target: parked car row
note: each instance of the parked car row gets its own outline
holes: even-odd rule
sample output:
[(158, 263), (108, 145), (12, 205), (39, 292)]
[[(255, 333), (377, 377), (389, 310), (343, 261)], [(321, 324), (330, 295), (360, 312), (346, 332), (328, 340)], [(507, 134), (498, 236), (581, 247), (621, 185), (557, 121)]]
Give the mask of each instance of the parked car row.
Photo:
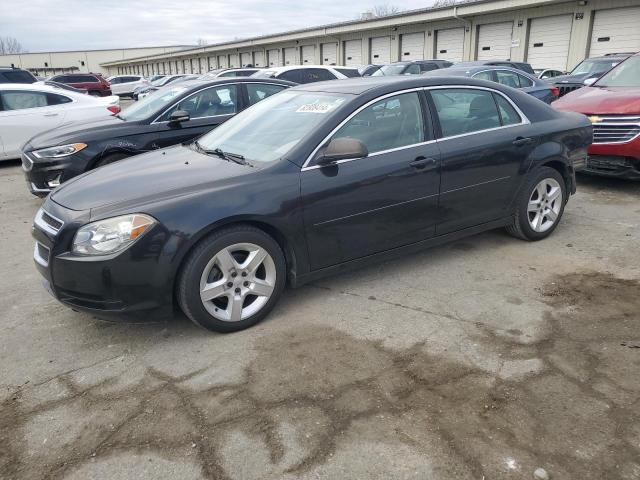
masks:
[[(59, 107), (65, 115), (80, 115), (83, 121), (46, 125), (47, 131), (32, 136), (20, 149), (25, 174), (31, 193), (48, 197), (34, 222), (34, 260), (54, 296), (67, 306), (103, 317), (169, 315), (177, 307), (196, 323), (214, 331), (229, 332), (249, 327), (264, 318), (275, 305), (287, 282), (295, 287), (328, 274), (492, 228), (505, 227), (512, 235), (527, 240), (545, 239), (557, 226), (570, 195), (576, 191), (575, 171), (640, 179), (640, 55), (628, 57), (593, 83), (554, 102), (558, 89), (513, 62), (468, 62), (454, 65), (417, 61), (383, 65), (368, 78), (347, 78), (361, 74), (355, 69), (311, 65), (260, 69), (248, 77), (216, 71), (207, 78), (119, 76), (110, 79), (123, 95), (137, 82), (139, 101), (116, 115), (118, 96), (95, 98), (51, 85), (0, 85), (0, 139), (18, 137), (8, 127), (22, 110), (41, 115)], [(91, 102), (101, 102), (102, 118), (81, 116)]]

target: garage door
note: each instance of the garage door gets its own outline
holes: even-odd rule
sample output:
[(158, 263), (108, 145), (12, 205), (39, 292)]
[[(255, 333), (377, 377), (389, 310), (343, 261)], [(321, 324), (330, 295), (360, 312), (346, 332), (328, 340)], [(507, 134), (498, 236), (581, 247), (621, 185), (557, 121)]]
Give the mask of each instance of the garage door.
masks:
[(377, 37), (371, 39), (371, 49), (370, 53), (371, 63), (379, 64), (380, 63), (387, 63), (391, 62), (390, 57), (391, 50), (390, 45), (390, 36), (384, 37)]
[(217, 57), (213, 56), (211, 57), (209, 57), (209, 70), (211, 70), (217, 68)]
[(264, 67), (265, 65), (264, 56), (264, 52), (260, 51), (258, 52), (254, 52), (253, 54), (254, 62), (254, 66), (257, 67)]
[(241, 53), (241, 62), (240, 66), (243, 67), (247, 65), (251, 65), (253, 64), (252, 55), (249, 51), (245, 53)]
[(238, 54), (233, 54), (229, 55), (229, 67), (239, 67), (239, 58)]
[(326, 65), (337, 65), (337, 43), (326, 43), (321, 45), (321, 64)]
[(218, 64), (219, 68), (227, 68), (228, 66), (228, 60), (226, 55), (222, 55), (218, 56)]
[(503, 23), (489, 24), (479, 26), (478, 46), (477, 59), (482, 60), (498, 59), (503, 60), (510, 59), (511, 55), (511, 49), (513, 22), (507, 22)]
[(567, 63), (572, 25), (572, 15), (563, 15), (550, 17), (536, 18), (531, 21), (530, 27), (527, 60), (534, 68), (551, 68), (564, 71), (567, 67)]
[(285, 48), (284, 51), (284, 65), (296, 65), (297, 63), (297, 59), (296, 50), (298, 50), (294, 47), (289, 47), (291, 48)]
[(301, 50), (302, 52), (302, 64), (309, 64), (311, 65), (316, 63), (315, 60), (315, 46), (313, 45), (305, 45), (307, 46), (302, 46)]
[(362, 40), (350, 40), (344, 42), (345, 56), (345, 62), (344, 62), (346, 66), (355, 66), (362, 65)]
[(597, 56), (609, 53), (635, 52), (640, 51), (640, 7), (631, 7), (606, 10), (602, 10), (595, 12), (589, 56)]
[(280, 53), (279, 49), (272, 49), (267, 51), (267, 54), (268, 66), (273, 67), (277, 66), (281, 66), (280, 57)]
[(418, 60), (424, 58), (424, 53), (425, 39), (424, 32), (417, 33), (405, 34), (401, 36), (401, 56), (400, 60)]
[(463, 60), (464, 40), (464, 28), (455, 28), (453, 29), (438, 30), (436, 33), (436, 58), (448, 60), (454, 62), (460, 62)]

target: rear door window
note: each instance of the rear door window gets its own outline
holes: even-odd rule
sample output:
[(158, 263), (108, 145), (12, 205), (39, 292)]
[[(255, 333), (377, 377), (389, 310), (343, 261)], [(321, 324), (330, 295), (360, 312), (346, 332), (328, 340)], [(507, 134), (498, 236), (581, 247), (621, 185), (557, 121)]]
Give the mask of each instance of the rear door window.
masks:
[(518, 124), (522, 123), (522, 119), (515, 109), (503, 96), (498, 94), (494, 94), (494, 96), (500, 115), (503, 126), (510, 125)]
[(305, 83), (311, 83), (321, 81), (331, 80), (335, 80), (336, 78), (330, 71), (322, 69), (311, 68), (311, 69), (303, 69), (302, 82)]
[(521, 88), (520, 81), (520, 76), (514, 72), (509, 71), (505, 70), (498, 70), (495, 72), (496, 76), (496, 81), (501, 84), (507, 86), (514, 88)]
[(417, 92), (411, 92), (383, 99), (364, 109), (353, 117), (334, 134), (333, 138), (354, 138), (360, 140), (368, 149), (369, 153), (373, 153), (416, 144), (425, 141), (425, 128), (421, 105)]
[(407, 67), (403, 73), (405, 75), (415, 75), (420, 74), (420, 66), (417, 64), (412, 64)]
[(495, 81), (492, 71), (483, 71), (473, 75), (473, 78), (475, 78), (490, 81)]
[(491, 91), (472, 89), (432, 89), (430, 93), (436, 108), (437, 115), (443, 137), (448, 137), (476, 132), (501, 126), (501, 119)]
[(249, 105), (252, 105), (266, 98), (283, 90), (285, 87), (281, 85), (265, 84), (246, 84), (247, 92), (248, 93)]
[(424, 63), (420, 64), (420, 71), (423, 72), (431, 71), (436, 70), (438, 69), (438, 65), (437, 65), (433, 63)]
[(58, 105), (73, 102), (70, 98), (63, 95), (51, 93), (47, 93), (47, 104), (50, 106), (54, 105)]

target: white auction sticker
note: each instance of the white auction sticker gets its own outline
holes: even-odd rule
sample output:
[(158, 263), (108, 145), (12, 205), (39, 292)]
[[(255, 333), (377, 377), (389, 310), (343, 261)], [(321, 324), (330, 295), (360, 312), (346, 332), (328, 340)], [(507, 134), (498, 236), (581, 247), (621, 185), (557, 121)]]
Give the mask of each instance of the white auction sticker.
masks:
[(338, 106), (334, 104), (322, 103), (316, 103), (312, 104), (306, 104), (299, 107), (295, 112), (302, 113), (325, 113), (335, 108)]

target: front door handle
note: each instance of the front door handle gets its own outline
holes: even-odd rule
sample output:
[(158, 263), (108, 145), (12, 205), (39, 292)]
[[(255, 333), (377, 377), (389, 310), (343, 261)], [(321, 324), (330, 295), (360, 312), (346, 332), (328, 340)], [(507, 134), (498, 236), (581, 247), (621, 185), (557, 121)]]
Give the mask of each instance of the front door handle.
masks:
[(533, 139), (529, 137), (518, 137), (512, 142), (514, 146), (524, 146), (533, 143)]
[(417, 157), (415, 160), (410, 163), (410, 166), (415, 169), (420, 170), (424, 169), (428, 166), (436, 164), (436, 160), (433, 158)]
[(58, 113), (53, 112), (49, 112), (44, 114), (45, 117), (51, 117), (58, 116)]

